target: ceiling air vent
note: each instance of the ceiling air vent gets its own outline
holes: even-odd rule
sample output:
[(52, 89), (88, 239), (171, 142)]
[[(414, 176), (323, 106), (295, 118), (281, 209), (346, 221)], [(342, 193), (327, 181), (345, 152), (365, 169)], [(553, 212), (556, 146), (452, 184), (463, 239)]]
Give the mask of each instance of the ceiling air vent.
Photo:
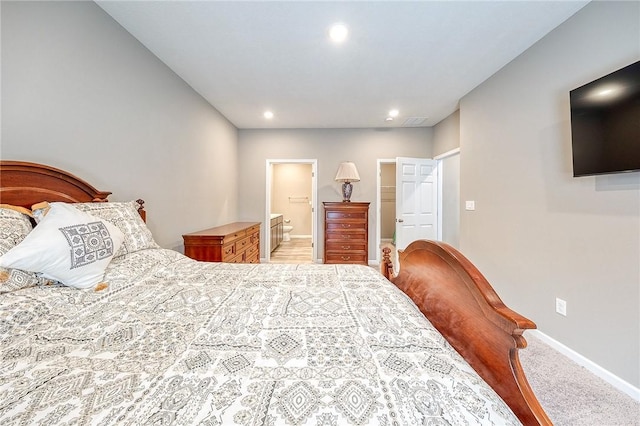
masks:
[(415, 126), (419, 126), (423, 124), (426, 121), (427, 117), (409, 117), (404, 121), (403, 126), (410, 126), (408, 127)]

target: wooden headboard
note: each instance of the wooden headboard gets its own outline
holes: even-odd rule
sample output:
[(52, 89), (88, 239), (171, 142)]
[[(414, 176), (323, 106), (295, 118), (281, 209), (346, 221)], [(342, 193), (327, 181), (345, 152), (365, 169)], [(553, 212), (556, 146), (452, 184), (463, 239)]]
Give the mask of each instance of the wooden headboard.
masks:
[[(9, 204), (30, 208), (34, 204), (44, 201), (53, 202), (108, 202), (107, 198), (112, 192), (98, 190), (83, 180), (68, 172), (46, 165), (29, 162), (2, 160), (0, 164), (0, 203)], [(146, 220), (146, 213), (144, 209), (144, 201), (140, 199), (136, 201), (139, 206), (138, 210), (143, 220)]]
[(29, 208), (34, 204), (43, 201), (53, 202), (57, 201), (68, 202), (105, 202), (112, 192), (100, 191), (77, 177), (69, 173), (50, 166), (35, 163), (16, 161), (0, 161), (0, 203), (17, 205)]

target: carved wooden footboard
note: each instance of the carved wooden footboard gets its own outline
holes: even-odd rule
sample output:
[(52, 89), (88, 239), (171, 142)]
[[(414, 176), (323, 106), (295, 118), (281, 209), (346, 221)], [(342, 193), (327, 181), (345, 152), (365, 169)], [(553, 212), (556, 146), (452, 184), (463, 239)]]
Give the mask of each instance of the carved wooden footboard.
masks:
[(489, 283), (473, 264), (453, 247), (441, 242), (421, 240), (412, 243), (403, 251), (399, 253), (400, 273), (394, 277), (388, 248), (384, 249), (382, 273), (413, 300), (421, 311), (449, 342), (503, 399), (522, 422), (528, 425), (548, 425), (552, 423), (532, 391), (519, 361), (518, 350), (526, 347), (526, 341), (522, 335), (525, 330), (537, 328), (533, 322), (506, 307)]

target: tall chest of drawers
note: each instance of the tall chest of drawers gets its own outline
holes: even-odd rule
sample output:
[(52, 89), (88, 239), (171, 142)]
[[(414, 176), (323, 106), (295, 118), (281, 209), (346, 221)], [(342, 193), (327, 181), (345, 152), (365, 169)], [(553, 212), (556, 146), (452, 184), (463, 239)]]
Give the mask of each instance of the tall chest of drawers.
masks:
[(192, 233), (183, 235), (185, 255), (199, 261), (237, 263), (260, 263), (260, 222), (235, 222), (229, 224)]
[(368, 264), (368, 212), (370, 202), (324, 202), (325, 219), (324, 246), (324, 263), (347, 263)]

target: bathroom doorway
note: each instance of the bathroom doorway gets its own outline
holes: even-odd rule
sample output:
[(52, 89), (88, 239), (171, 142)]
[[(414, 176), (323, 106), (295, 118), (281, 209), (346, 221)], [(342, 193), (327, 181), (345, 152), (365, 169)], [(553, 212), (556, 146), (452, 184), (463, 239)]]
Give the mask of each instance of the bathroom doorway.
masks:
[(316, 220), (316, 175), (317, 160), (299, 159), (287, 159), (285, 160), (267, 160), (267, 175), (265, 229), (266, 233), (265, 244), (265, 261), (271, 263), (313, 263), (317, 256), (315, 240)]

